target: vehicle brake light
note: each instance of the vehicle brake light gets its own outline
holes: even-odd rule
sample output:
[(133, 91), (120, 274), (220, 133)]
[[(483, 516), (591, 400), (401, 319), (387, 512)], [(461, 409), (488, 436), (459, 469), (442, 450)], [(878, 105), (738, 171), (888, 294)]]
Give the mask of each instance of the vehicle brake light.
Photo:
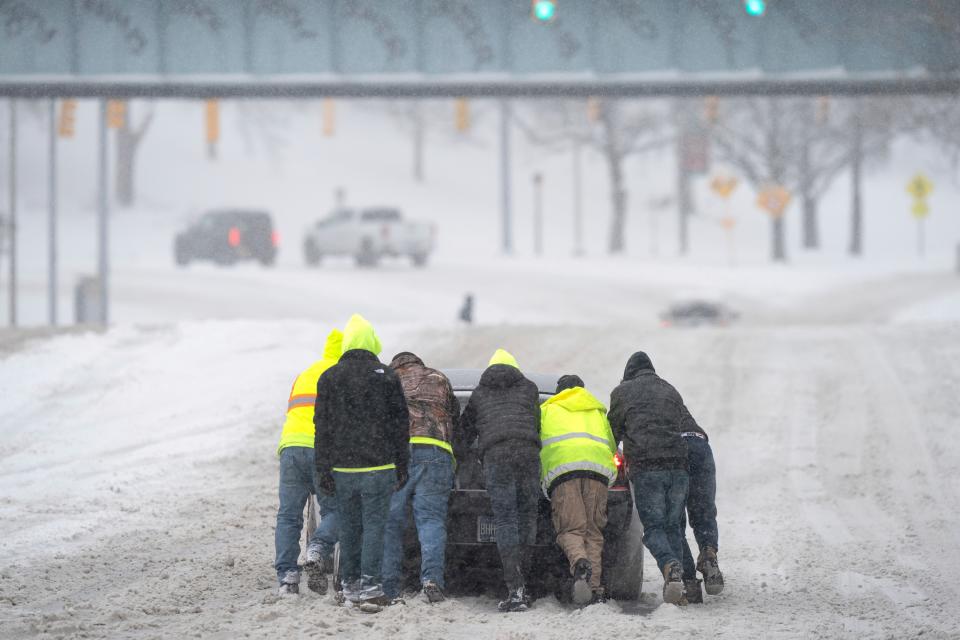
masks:
[(614, 461), (617, 468), (620, 468), (623, 464), (623, 457), (621, 453), (620, 452), (616, 452), (614, 456)]
[(276, 231), (272, 231), (271, 236), (272, 244), (275, 248), (279, 246), (280, 238), (279, 233)]
[(231, 247), (239, 247), (241, 238), (240, 235), (240, 230), (236, 227), (231, 227), (228, 233), (228, 242)]

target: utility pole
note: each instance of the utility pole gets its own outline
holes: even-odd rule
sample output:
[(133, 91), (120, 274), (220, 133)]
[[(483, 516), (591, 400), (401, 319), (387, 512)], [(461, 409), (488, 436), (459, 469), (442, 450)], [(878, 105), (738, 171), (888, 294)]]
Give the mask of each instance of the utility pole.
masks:
[(502, 250), (504, 255), (511, 255), (513, 250), (512, 232), (511, 197), (510, 136), (510, 106), (507, 99), (500, 99), (500, 159), (501, 171), (500, 176), (501, 198), (502, 236)]
[(534, 214), (533, 218), (534, 226), (534, 254), (538, 257), (542, 256), (543, 250), (543, 231), (542, 192), (543, 176), (540, 172), (534, 174), (533, 178), (534, 198)]
[(48, 302), (49, 324), (54, 327), (57, 323), (57, 181), (57, 100), (52, 97), (49, 101), (49, 142), (48, 165)]
[(573, 205), (574, 241), (573, 256), (579, 257), (584, 255), (583, 238), (582, 201), (582, 146), (580, 140), (575, 140), (573, 148)]
[(98, 210), (98, 275), (100, 312), (99, 319), (104, 326), (108, 326), (109, 320), (108, 280), (109, 260), (109, 231), (108, 227), (109, 205), (108, 177), (107, 132), (107, 100), (102, 98), (100, 102), (98, 163), (99, 167), (98, 193), (99, 197)]
[(9, 128), (9, 220), (8, 231), (10, 247), (9, 252), (9, 325), (14, 328), (17, 324), (17, 196), (16, 191), (17, 183), (16, 162), (17, 140), (17, 104), (15, 98), (11, 98), (9, 103), (10, 107)]

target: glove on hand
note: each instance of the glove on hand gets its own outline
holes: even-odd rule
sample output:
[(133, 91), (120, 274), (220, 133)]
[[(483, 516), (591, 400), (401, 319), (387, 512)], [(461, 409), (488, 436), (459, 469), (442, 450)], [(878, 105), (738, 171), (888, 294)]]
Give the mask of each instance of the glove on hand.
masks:
[(407, 468), (403, 468), (397, 467), (396, 472), (396, 476), (397, 480), (395, 488), (395, 491), (398, 491), (404, 487), (409, 479), (408, 472)]
[(331, 472), (320, 473), (318, 480), (318, 484), (321, 491), (327, 496), (332, 496), (335, 492), (335, 480)]

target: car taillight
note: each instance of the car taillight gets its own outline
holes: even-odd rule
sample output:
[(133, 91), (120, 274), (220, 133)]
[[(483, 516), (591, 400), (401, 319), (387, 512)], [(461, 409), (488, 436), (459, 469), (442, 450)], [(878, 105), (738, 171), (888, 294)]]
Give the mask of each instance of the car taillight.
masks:
[(623, 458), (622, 454), (618, 451), (619, 452), (616, 452), (614, 456), (614, 460), (615, 464), (618, 469), (623, 465)]
[(231, 227), (228, 233), (228, 242), (231, 247), (236, 247), (240, 245), (241, 236), (240, 235), (240, 230), (236, 227)]
[(279, 246), (280, 237), (278, 232), (276, 231), (272, 231), (271, 236), (272, 244), (275, 248)]

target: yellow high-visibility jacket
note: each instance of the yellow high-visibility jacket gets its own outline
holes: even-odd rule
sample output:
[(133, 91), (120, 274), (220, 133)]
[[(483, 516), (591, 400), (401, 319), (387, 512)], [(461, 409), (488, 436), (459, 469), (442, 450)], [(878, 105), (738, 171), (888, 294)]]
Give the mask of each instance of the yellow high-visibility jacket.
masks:
[(278, 457), (284, 448), (292, 446), (313, 448), (315, 436), (314, 418), (317, 384), (320, 377), (324, 372), (338, 362), (341, 354), (343, 335), (339, 330), (334, 329), (327, 337), (322, 358), (314, 363), (297, 377), (290, 392), (286, 417), (277, 451)]
[(590, 471), (606, 477), (610, 486), (615, 481), (617, 473), (614, 457), (617, 447), (612, 431), (607, 419), (605, 406), (583, 387), (573, 387), (554, 395), (541, 405), (541, 485), (546, 494), (552, 483), (563, 474), (576, 471)]

